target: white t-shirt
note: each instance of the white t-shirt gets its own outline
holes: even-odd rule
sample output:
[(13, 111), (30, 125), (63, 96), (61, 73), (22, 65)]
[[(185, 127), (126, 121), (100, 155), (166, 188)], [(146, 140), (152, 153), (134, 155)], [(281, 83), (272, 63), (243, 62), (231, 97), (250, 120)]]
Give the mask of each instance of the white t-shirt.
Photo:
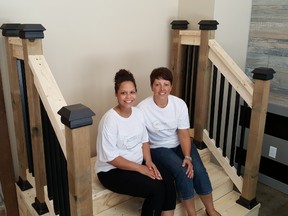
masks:
[(160, 147), (173, 148), (179, 146), (179, 141), (177, 131), (177, 129), (186, 129), (190, 128), (188, 109), (186, 103), (181, 99), (172, 95), (168, 95), (168, 103), (166, 107), (162, 108), (158, 107), (155, 103), (152, 96), (148, 97), (138, 104), (138, 106), (143, 112), (145, 117), (145, 121), (146, 127), (148, 131), (150, 144), (151, 148), (156, 148)]
[(121, 117), (113, 108), (107, 111), (102, 118), (99, 124), (98, 128), (98, 132), (96, 148), (97, 152), (96, 171), (97, 173), (103, 171), (105, 172), (115, 168), (117, 168), (108, 163), (117, 157), (121, 156), (128, 160), (141, 164), (143, 160), (142, 144), (148, 141), (148, 134), (144, 122), (144, 117), (142, 112), (136, 107), (132, 107), (132, 114), (127, 118)]

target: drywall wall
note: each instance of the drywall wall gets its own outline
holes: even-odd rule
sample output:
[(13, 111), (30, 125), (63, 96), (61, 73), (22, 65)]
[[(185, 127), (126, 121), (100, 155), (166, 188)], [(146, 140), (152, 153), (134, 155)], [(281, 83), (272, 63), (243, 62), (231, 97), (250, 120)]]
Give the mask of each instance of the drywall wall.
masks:
[(179, 0), (179, 18), (185, 19), (190, 23), (189, 28), (192, 29), (199, 29), (198, 22), (202, 20), (217, 20), (219, 23), (217, 30), (215, 32), (215, 38), (217, 41), (225, 50), (240, 67), (244, 72), (246, 63), (247, 47), (249, 34), (252, 0), (240, 1), (223, 0), (219, 1), (211, 0)]
[[(45, 1), (31, 0), (27, 1), (17, 0), (6, 1), (0, 0), (0, 26), (4, 23), (41, 23), (46, 29), (43, 42), (44, 54), (51, 70), (68, 104), (81, 103), (89, 107), (96, 113), (92, 130), (93, 134), (91, 146), (92, 154), (95, 154), (95, 139), (99, 120), (106, 110), (113, 106), (116, 102), (113, 90), (113, 80), (115, 73), (122, 68), (128, 69), (134, 74), (138, 84), (138, 101), (149, 95), (151, 91), (149, 85), (149, 74), (154, 67), (167, 66), (169, 61), (170, 28), (170, 22), (176, 18), (178, 13), (178, 1), (172, 0), (161, 0), (157, 1), (149, 0), (142, 1), (124, 0), (120, 1), (106, 0), (97, 0), (71, 1), (67, 0), (57, 1)], [(12, 118), (10, 97), (4, 46), (4, 38), (0, 37), (0, 63), (5, 91), (5, 98), (8, 103), (7, 107), (8, 119)], [(11, 139), (15, 144), (15, 138), (11, 131)], [(10, 122), (10, 132), (14, 124)]]

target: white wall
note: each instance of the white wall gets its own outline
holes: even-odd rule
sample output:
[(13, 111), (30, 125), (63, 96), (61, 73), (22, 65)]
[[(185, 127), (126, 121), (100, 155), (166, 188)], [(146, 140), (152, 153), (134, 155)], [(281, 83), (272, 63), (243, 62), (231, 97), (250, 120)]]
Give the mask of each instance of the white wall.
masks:
[(240, 67), (244, 72), (245, 70), (246, 60), (248, 44), (249, 33), (250, 23), (252, 4), (252, 0), (238, 1), (224, 0), (216, 1), (215, 6), (214, 17), (219, 23), (218, 28), (215, 35), (215, 38), (217, 41), (225, 50)]
[[(113, 90), (113, 80), (115, 73), (122, 68), (129, 69), (135, 76), (138, 86), (138, 102), (150, 94), (149, 75), (152, 69), (159, 66), (169, 66), (170, 22), (177, 17), (178, 9), (178, 1), (172, 0), (147, 0), (143, 1), (127, 0), (116, 1), (112, 0), (89, 0), (77, 1), (63, 0), (59, 1), (19, 0), (0, 0), (0, 26), (4, 23), (40, 23), (47, 29), (44, 33), (45, 37), (43, 41), (44, 54), (59, 86), (68, 104), (81, 103), (91, 108), (96, 114), (94, 118), (93, 133), (91, 146), (93, 155), (95, 152), (95, 141), (98, 122), (105, 111), (116, 103)], [(10, 97), (6, 63), (4, 45), (5, 47), (3, 36), (0, 40), (0, 60), (1, 70), (6, 99), (9, 103), (7, 108), (8, 118), (12, 118)], [(15, 136), (10, 129), (12, 145), (15, 146)], [(14, 127), (10, 121), (10, 128)]]
[(198, 21), (209, 19), (217, 20), (219, 24), (217, 29), (215, 32), (215, 38), (217, 41), (232, 58), (240, 67), (243, 71), (245, 70), (248, 41), (250, 22), (252, 4), (252, 0), (239, 1), (223, 0), (179, 0), (179, 17), (182, 19), (186, 19), (190, 24), (188, 29), (199, 29)]
[[(129, 0), (116, 1), (110, 0), (57, 1), (21, 0), (0, 0), (0, 26), (4, 23), (40, 23), (47, 29), (44, 33), (45, 37), (43, 41), (44, 54), (60, 88), (68, 104), (81, 103), (89, 107), (96, 113), (92, 129), (93, 133), (91, 146), (92, 154), (95, 154), (95, 142), (98, 122), (104, 112), (115, 104), (115, 99), (113, 91), (113, 77), (116, 71), (121, 68), (129, 69), (134, 74), (138, 84), (138, 102), (150, 94), (148, 75), (153, 68), (164, 65), (168, 66), (170, 44), (170, 22), (175, 19), (185, 19), (190, 22), (189, 29), (198, 29), (198, 22), (203, 19), (215, 19), (220, 23), (216, 32), (216, 39), (221, 45), (233, 58), (239, 65), (244, 70), (249, 28), (251, 5), (251, 0), (241, 1), (221, 0), (160, 0), (156, 1), (150, 0), (141, 1)], [(0, 63), (5, 97), (7, 104), (7, 110), (8, 119), (12, 118), (11, 105), (8, 80), (3, 36), (0, 40)], [(13, 130), (13, 124), (10, 120), (9, 125), (13, 152), (15, 158), (15, 136)]]
[(198, 23), (202, 20), (209, 20), (214, 19), (214, 5), (215, 0), (179, 0), (179, 8), (178, 15), (179, 13), (179, 18), (186, 20), (190, 23), (189, 24), (188, 28), (194, 30), (199, 29), (199, 27)]

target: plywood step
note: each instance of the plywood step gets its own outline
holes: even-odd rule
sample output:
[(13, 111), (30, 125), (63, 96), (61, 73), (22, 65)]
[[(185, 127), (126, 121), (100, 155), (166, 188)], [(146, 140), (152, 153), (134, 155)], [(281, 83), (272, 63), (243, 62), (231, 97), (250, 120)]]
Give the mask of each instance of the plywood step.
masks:
[[(214, 204), (216, 208), (221, 214), (223, 216), (257, 216), (259, 213), (260, 204), (259, 204), (250, 210), (243, 207), (237, 204), (236, 201), (240, 195), (238, 192), (232, 191), (215, 201)], [(127, 216), (140, 216), (141, 206), (142, 204), (142, 200), (138, 198), (134, 198), (113, 207), (96, 215), (99, 216), (120, 216), (118, 215)], [(179, 203), (176, 208), (174, 216), (186, 216), (183, 206)], [(207, 216), (203, 207), (197, 211), (197, 216)]]
[[(99, 181), (95, 172), (95, 165), (96, 157), (92, 157), (91, 160), (92, 183), (93, 207), (93, 211), (94, 215), (96, 215), (103, 211), (104, 211), (111, 208), (116, 205), (120, 204), (132, 198), (132, 197), (115, 193), (109, 190), (104, 188)], [(202, 149), (204, 150), (199, 150), (199, 153), (201, 157), (204, 164), (206, 164), (210, 162), (211, 154), (209, 150), (207, 149)], [(228, 178), (222, 175), (223, 179), (228, 180)], [(215, 185), (217, 186), (220, 183), (216, 181)], [(222, 193), (221, 191), (220, 194)]]
[[(95, 158), (92, 158), (91, 163), (91, 167), (93, 167), (92, 173), (93, 183), (93, 211), (94, 215), (114, 215), (114, 211), (116, 211), (115, 216), (121, 212), (122, 215), (134, 215), (138, 212), (141, 207), (143, 199), (135, 198), (114, 193), (111, 191), (104, 188), (99, 181), (95, 173), (94, 166), (95, 162)], [(214, 200), (219, 199), (227, 194), (233, 190), (233, 184), (222, 168), (210, 162), (210, 152), (206, 150), (201, 150), (200, 153), (202, 159), (205, 165), (211, 181), (213, 189), (213, 196)], [(204, 207), (202, 203), (198, 197), (196, 197), (196, 209), (199, 210)], [(177, 205), (177, 211), (181, 215), (184, 211), (181, 204)]]

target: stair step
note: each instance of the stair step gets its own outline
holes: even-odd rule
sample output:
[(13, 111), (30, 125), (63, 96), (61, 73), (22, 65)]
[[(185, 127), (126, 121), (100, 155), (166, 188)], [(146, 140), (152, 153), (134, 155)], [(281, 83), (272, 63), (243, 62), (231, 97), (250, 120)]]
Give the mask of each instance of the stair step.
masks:
[[(239, 193), (235, 191), (232, 191), (227, 194), (214, 202), (215, 207), (219, 213), (223, 216), (232, 216), (230, 215), (237, 216), (258, 216), (259, 212), (260, 204), (256, 205), (253, 209), (250, 210), (236, 203), (240, 196), (240, 193)], [(197, 212), (197, 216), (206, 216), (205, 209), (203, 208)], [(183, 215), (179, 215), (175, 214), (175, 216), (181, 216)]]
[[(95, 165), (96, 157), (92, 157), (91, 160), (92, 183), (92, 189), (93, 207), (93, 211), (94, 215), (96, 215), (101, 212), (114, 206), (133, 198), (133, 197), (125, 195), (118, 194), (111, 191), (103, 187), (99, 181), (95, 172)], [(209, 163), (211, 155), (210, 151), (206, 148), (207, 149), (199, 150), (200, 157), (201, 157), (204, 164)]]
[[(124, 213), (121, 214), (129, 216), (130, 214), (135, 215), (137, 211), (141, 208), (143, 199), (139, 198), (134, 198), (130, 196), (118, 194), (104, 188), (99, 181), (95, 172), (94, 168), (96, 157), (91, 159), (92, 174), (93, 190), (93, 215), (113, 215), (116, 210), (119, 215), (119, 211)], [(213, 196), (214, 200), (218, 199), (230, 192), (231, 192), (233, 188), (233, 184), (222, 168), (210, 162), (210, 152), (204, 149), (199, 151), (201, 157), (205, 165), (211, 181), (213, 189)], [(195, 201), (196, 210), (203, 208), (203, 204), (197, 196)], [(176, 212), (183, 212), (181, 204), (177, 205)]]
[[(260, 204), (259, 204), (252, 209), (251, 210), (247, 209), (242, 206), (238, 205), (236, 202), (240, 195), (237, 191), (232, 191), (227, 194), (214, 202), (214, 204), (218, 212), (223, 216), (258, 216), (259, 212)], [(138, 198), (133, 198), (98, 214), (96, 216), (120, 216), (118, 215), (127, 216), (140, 216), (140, 214), (142, 203), (142, 199)], [(186, 216), (183, 206), (179, 203), (176, 208), (174, 216)], [(197, 211), (197, 216), (207, 216), (203, 207)]]
[(101, 183), (99, 181), (95, 171), (95, 165), (96, 157), (92, 157), (94, 158), (91, 158), (91, 163), (92, 183), (92, 190), (93, 210), (93, 214), (96, 215), (101, 212), (111, 208), (128, 200), (133, 198), (131, 196), (115, 193), (103, 187)]

